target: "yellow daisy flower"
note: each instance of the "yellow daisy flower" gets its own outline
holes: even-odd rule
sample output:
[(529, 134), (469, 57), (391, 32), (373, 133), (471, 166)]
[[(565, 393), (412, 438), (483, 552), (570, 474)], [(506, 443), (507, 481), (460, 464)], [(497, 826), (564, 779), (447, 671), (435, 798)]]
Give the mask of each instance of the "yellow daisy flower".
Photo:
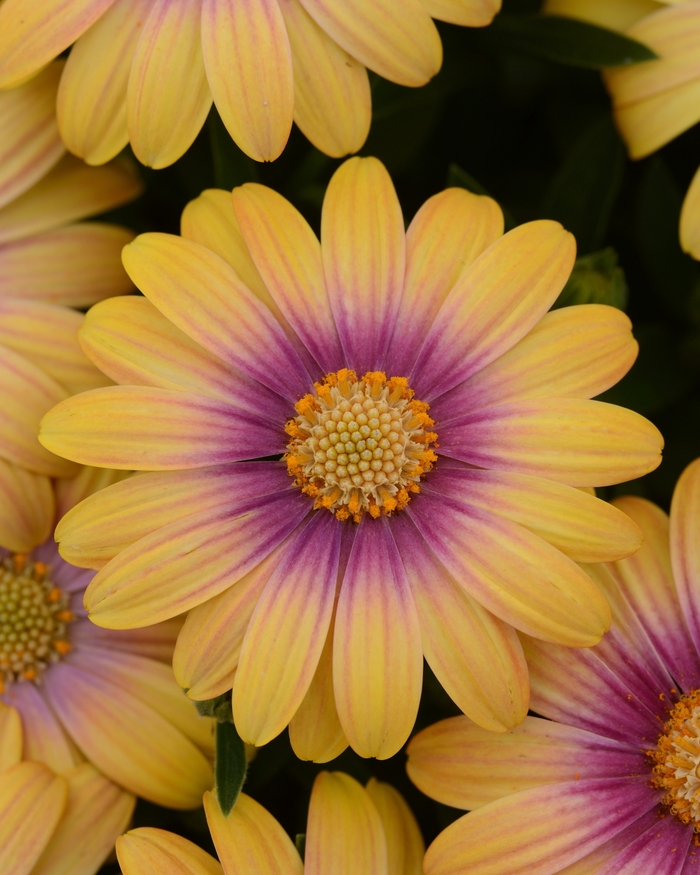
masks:
[(115, 298), (93, 307), (80, 334), (84, 350), (119, 386), (94, 390), (60, 403), (42, 422), (42, 445), (83, 464), (150, 472), (104, 490), (66, 515), (56, 531), (63, 557), (80, 566), (100, 569), (86, 592), (86, 605), (97, 626), (138, 628), (190, 610), (175, 653), (175, 676), (193, 699), (211, 698), (233, 687), (233, 714), (243, 740), (263, 745), (289, 725), (294, 749), (301, 758), (327, 761), (349, 744), (363, 756), (389, 757), (401, 747), (413, 727), (421, 691), (423, 655), (455, 702), (478, 723), (500, 732), (520, 722), (528, 710), (528, 674), (515, 629), (572, 647), (597, 643), (610, 621), (608, 604), (579, 564), (629, 555), (640, 545), (640, 531), (624, 514), (590, 494), (590, 487), (638, 477), (658, 466), (663, 438), (652, 424), (632, 411), (588, 399), (613, 385), (630, 367), (638, 351), (626, 315), (608, 306), (584, 305), (547, 312), (569, 277), (575, 256), (574, 238), (554, 221), (529, 222), (503, 236), (503, 217), (495, 201), (452, 188), (428, 200), (405, 233), (400, 205), (388, 173), (378, 160), (354, 158), (341, 165), (329, 184), (323, 207), (321, 243), (293, 205), (264, 185), (246, 185), (232, 193), (208, 191), (184, 210), (182, 236), (143, 234), (124, 250), (124, 265), (145, 297)]
[(24, 553), (48, 538), (56, 514), (50, 478), (74, 475), (79, 469), (43, 449), (36, 439), (42, 414), (67, 395), (109, 383), (80, 350), (76, 334), (85, 317), (69, 307), (88, 305), (112, 295), (124, 294), (134, 288), (120, 263), (120, 249), (135, 236), (125, 228), (103, 223), (77, 221), (131, 200), (142, 191), (132, 166), (119, 160), (101, 168), (90, 168), (66, 153), (58, 133), (54, 106), (62, 65), (57, 61), (27, 84), (0, 94), (0, 546)]
[(173, 163), (187, 150), (202, 127), (213, 100), (231, 136), (245, 153), (259, 161), (277, 159), (287, 142), (293, 119), (317, 148), (336, 158), (358, 150), (366, 139), (372, 114), (367, 68), (392, 81), (408, 86), (422, 86), (441, 69), (441, 40), (432, 18), (469, 26), (487, 26), (498, 11), (502, 0), (223, 0), (190, 0), (174, 3), (169, 0), (5, 0), (0, 6), (0, 88), (10, 88), (33, 74), (75, 42), (62, 79), (58, 102), (59, 125), (68, 148), (91, 164), (101, 164), (113, 157), (130, 141), (139, 161), (159, 169)]
[[(135, 632), (113, 632), (93, 626), (82, 606), (82, 595), (93, 574), (69, 565), (59, 555), (52, 537), (26, 554), (0, 550), (0, 704), (11, 706), (22, 720), (24, 757), (64, 776), (87, 761), (103, 775), (130, 792), (171, 808), (198, 808), (202, 794), (213, 782), (210, 760), (213, 753), (212, 722), (197, 715), (194, 705), (183, 696), (173, 677), (171, 666), (172, 651), (182, 621), (175, 620)], [(123, 479), (122, 473), (83, 468), (74, 479), (57, 484), (54, 506), (62, 513), (107, 483)], [(28, 494), (17, 507), (24, 516), (38, 516), (41, 512), (31, 505), (40, 498)], [(7, 740), (0, 731), (0, 750)]]
[(410, 777), (427, 795), (453, 807), (473, 810), (447, 827), (428, 849), (424, 863), (425, 875), (644, 875), (694, 875), (699, 869), (700, 804), (698, 767), (700, 753), (700, 459), (687, 467), (676, 486), (669, 516), (649, 501), (629, 496), (616, 500), (643, 528), (646, 543), (634, 556), (594, 570), (598, 581), (610, 599), (614, 615), (612, 628), (601, 644), (592, 649), (571, 650), (525, 638), (524, 642), (533, 683), (532, 707), (541, 717), (529, 716), (517, 730), (499, 735), (488, 733), (461, 716), (439, 722), (415, 736), (408, 747)]
[[(637, 159), (648, 156), (700, 121), (700, 0), (669, 0), (653, 3), (642, 0), (605, 0), (602, 4), (595, 0), (549, 0), (546, 10), (578, 17), (621, 30), (631, 37), (647, 45), (658, 55), (660, 59), (606, 70), (605, 80), (612, 97), (616, 124), (632, 158)], [(680, 240), (683, 250), (700, 261), (700, 170), (698, 170), (685, 197), (680, 220)]]
[(0, 702), (0, 857), (3, 875), (55, 875), (60, 872), (76, 875), (94, 875), (112, 850), (116, 839), (129, 826), (136, 798), (101, 775), (90, 763), (80, 763), (59, 776), (41, 763), (22, 758), (23, 736), (20, 715), (14, 708)]
[(421, 875), (424, 847), (419, 828), (404, 798), (390, 785), (371, 779), (365, 788), (350, 776), (340, 772), (321, 772), (315, 780), (310, 799), (303, 860), (289, 837), (274, 817), (252, 798), (241, 794), (231, 814), (224, 818), (212, 793), (205, 794), (204, 801), (207, 819), (220, 863), (196, 845), (172, 833), (150, 828), (135, 829), (117, 840), (117, 855), (124, 875), (172, 875), (175, 864), (179, 875), (315, 875)]

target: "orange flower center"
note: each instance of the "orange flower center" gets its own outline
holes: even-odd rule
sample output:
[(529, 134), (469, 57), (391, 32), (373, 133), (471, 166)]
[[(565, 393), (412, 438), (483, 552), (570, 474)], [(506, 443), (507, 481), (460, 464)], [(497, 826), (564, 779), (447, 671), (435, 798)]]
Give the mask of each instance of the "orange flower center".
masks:
[(315, 508), (327, 508), (340, 520), (352, 519), (358, 523), (366, 511), (374, 518), (403, 509), (413, 494), (420, 491), (419, 481), (438, 459), (434, 449), (438, 434), (431, 430), (434, 423), (428, 414), (428, 405), (416, 400), (406, 378), (398, 377), (387, 378), (384, 372), (369, 372), (359, 379), (354, 371), (343, 369), (325, 376), (323, 383), (315, 383), (315, 393), (304, 396), (296, 405), (298, 416), (287, 423), (286, 430), (290, 437), (286, 459), (289, 473), (301, 489), (315, 500)]
[(23, 554), (14, 554), (0, 562), (0, 693), (10, 684), (16, 681), (39, 681), (41, 674), (50, 663), (59, 660), (72, 649), (67, 636), (67, 626), (74, 618), (67, 606), (69, 598), (49, 579), (46, 566), (39, 562), (30, 562)]
[(700, 690), (694, 690), (683, 697), (674, 707), (654, 750), (647, 752), (655, 763), (653, 770), (655, 786), (668, 791), (663, 801), (673, 815), (686, 824), (692, 824), (700, 833)]

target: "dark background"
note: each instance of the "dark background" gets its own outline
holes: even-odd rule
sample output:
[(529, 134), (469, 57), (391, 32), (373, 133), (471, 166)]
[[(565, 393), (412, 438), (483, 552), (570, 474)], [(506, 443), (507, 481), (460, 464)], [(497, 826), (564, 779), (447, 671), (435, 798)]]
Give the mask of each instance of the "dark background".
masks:
[[(412, 91), (373, 76), (374, 125), (362, 154), (378, 156), (391, 172), (408, 222), (426, 198), (455, 183), (494, 196), (503, 207), (509, 226), (540, 218), (558, 219), (577, 236), (580, 257), (604, 251), (604, 255), (580, 262), (579, 285), (565, 290), (563, 304), (593, 300), (624, 306), (633, 322), (641, 353), (629, 375), (603, 397), (650, 417), (667, 439), (661, 468), (644, 478), (606, 490), (607, 496), (635, 492), (667, 508), (677, 476), (700, 451), (700, 265), (682, 253), (678, 241), (678, 220), (683, 196), (700, 161), (700, 125), (647, 159), (631, 163), (613, 126), (608, 96), (596, 67), (609, 47), (596, 43), (589, 31), (546, 33), (531, 28), (531, 19), (509, 18), (538, 12), (539, 0), (505, 0), (503, 13), (491, 27), (480, 31), (439, 24), (445, 52), (443, 69), (428, 86)], [(273, 164), (257, 165), (241, 153), (228, 136), (215, 110), (189, 152), (172, 167), (158, 171), (141, 168), (147, 191), (140, 200), (109, 215), (139, 232), (155, 230), (178, 233), (181, 210), (206, 187), (227, 188), (254, 180), (275, 188), (293, 202), (317, 231), (326, 183), (339, 163), (314, 149), (295, 128), (284, 154)], [(304, 831), (312, 780), (321, 768), (295, 759), (285, 734), (260, 750), (250, 768), (245, 790), (267, 807), (293, 836)], [(428, 842), (461, 813), (428, 800), (406, 779), (403, 753), (385, 762), (363, 760), (348, 750), (329, 767), (346, 771), (364, 782), (373, 775), (398, 787), (410, 802)], [(135, 824), (170, 828), (213, 850), (202, 811), (181, 814), (139, 802)], [(426, 667), (423, 701), (416, 730), (458, 711)], [(105, 874), (117, 871), (113, 864), (102, 869)]]

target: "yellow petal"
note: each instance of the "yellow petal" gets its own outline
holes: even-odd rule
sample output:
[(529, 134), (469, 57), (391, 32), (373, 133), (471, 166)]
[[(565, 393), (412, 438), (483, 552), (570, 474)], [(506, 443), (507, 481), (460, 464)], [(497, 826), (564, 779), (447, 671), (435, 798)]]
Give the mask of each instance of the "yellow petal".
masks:
[[(97, 649), (83, 648), (79, 657), (52, 667), (52, 682), (45, 692), (53, 709), (82, 752), (103, 774), (129, 791), (159, 805), (180, 809), (198, 808), (203, 791), (212, 784), (213, 777), (210, 763), (198, 747), (178, 728), (135, 694), (131, 684), (126, 688), (116, 672), (114, 683), (92, 670), (90, 663), (101, 652)], [(112, 652), (111, 658), (117, 660), (125, 655)], [(144, 688), (140, 693), (145, 699), (147, 692)]]
[(519, 640), (513, 628), (500, 620), (480, 605), (454, 580), (429, 549), (414, 527), (403, 518), (392, 521), (392, 531), (404, 563), (418, 611), (425, 658), (439, 681), (459, 708), (481, 726), (495, 732), (501, 732), (521, 722), (527, 712), (529, 701), (528, 671)]
[(232, 705), (236, 727), (243, 740), (256, 746), (262, 746), (275, 737), (287, 726), (305, 696), (314, 675), (326, 639), (335, 600), (341, 535), (340, 528), (331, 513), (312, 516), (271, 575), (256, 605), (244, 638), (233, 688)]
[(65, 398), (67, 393), (58, 383), (42, 370), (22, 356), (0, 345), (0, 454), (7, 460), (37, 473), (55, 477), (68, 476), (76, 472), (75, 467), (42, 447), (36, 439), (40, 419), (52, 406)]
[(137, 800), (104, 777), (93, 766), (84, 763), (64, 775), (68, 785), (68, 797), (63, 816), (46, 849), (32, 870), (30, 875), (92, 875), (113, 849), (116, 838), (128, 827)]
[(334, 759), (346, 749), (348, 744), (338, 717), (333, 686), (333, 678), (332, 663), (334, 624), (333, 620), (313, 679), (304, 699), (289, 725), (289, 738), (294, 752), (298, 758), (320, 763), (324, 763)]
[(223, 875), (221, 864), (195, 844), (180, 836), (163, 830), (147, 827), (143, 827), (131, 831), (117, 839), (117, 856), (123, 875)]
[(100, 168), (91, 168), (75, 157), (67, 155), (45, 176), (27, 192), (0, 210), (0, 243), (17, 240), (49, 230), (76, 220), (107, 211), (132, 200), (142, 192), (142, 184), (136, 173), (133, 163), (125, 159), (119, 159)]
[(19, 714), (15, 708), (0, 701), (0, 773), (19, 763), (22, 757), (22, 726)]
[(682, 249), (697, 260), (700, 260), (700, 170), (695, 175), (687, 192), (683, 203), (680, 220), (680, 238)]
[(121, 263), (121, 249), (134, 238), (134, 234), (125, 228), (96, 222), (75, 224), (7, 244), (0, 249), (0, 284), (13, 290), (13, 294), (26, 300), (35, 300), (75, 307), (85, 307), (107, 297), (132, 292), (133, 286)]
[(309, 389), (310, 380), (297, 354), (285, 336), (278, 322), (263, 302), (243, 284), (234, 270), (213, 252), (198, 244), (173, 235), (158, 233), (141, 234), (124, 250), (123, 259), (127, 271), (142, 292), (175, 325), (211, 352), (274, 391), (295, 401)]
[(700, 521), (700, 460), (695, 460), (684, 471), (679, 479), (674, 492), (671, 509), (670, 530), (671, 559), (678, 596), (686, 622), (696, 646), (700, 643), (700, 600), (696, 591), (700, 570), (700, 545), (698, 537), (698, 528)]
[(42, 543), (49, 537), (55, 520), (55, 507), (53, 491), (50, 480), (46, 476), (33, 473), (0, 458), (0, 546), (11, 551), (25, 553)]
[(75, 477), (63, 479), (54, 484), (56, 503), (56, 516), (58, 520), (79, 503), (93, 494), (130, 476), (130, 472), (126, 472), (109, 469), (94, 468), (87, 466), (82, 466), (79, 472)]
[(514, 346), (544, 315), (563, 288), (575, 262), (575, 239), (556, 222), (541, 220), (521, 225), (497, 240), (462, 274), (445, 301), (430, 329), (414, 370), (413, 386), (419, 397), (428, 398), (441, 394), (471, 376)]
[(333, 157), (342, 157), (347, 154), (357, 152), (365, 142), (371, 122), (371, 97), (367, 70), (327, 35), (308, 14), (298, 0), (279, 0), (291, 47), (294, 76), (294, 120), (305, 135), (320, 150)]
[(82, 158), (92, 165), (102, 164), (116, 156), (127, 144), (129, 139), (126, 114), (127, 85), (134, 54), (144, 23), (153, 4), (151, 0), (116, 0), (94, 25), (79, 38), (71, 50), (61, 82), (56, 109), (62, 138), (72, 153)]
[(439, 71), (442, 61), (442, 48), (438, 32), (420, 0), (402, 0), (401, 4), (384, 0), (357, 0), (352, 5), (325, 0), (301, 0), (306, 10), (323, 30), (350, 54), (367, 67), (385, 78), (403, 85), (415, 87), (423, 85)]
[(143, 25), (130, 70), (127, 93), (127, 124), (132, 147), (137, 158), (143, 163), (156, 169), (168, 166), (184, 154), (197, 136), (208, 114), (212, 100), (205, 74), (200, 33), (201, 0), (173, 4), (167, 0), (155, 0)]
[(661, 461), (663, 437), (654, 425), (634, 411), (598, 401), (564, 398), (542, 398), (495, 406), (452, 421), (440, 429), (440, 446), (444, 454), (476, 466), (530, 474), (574, 486), (603, 486), (638, 478), (657, 468)]
[(248, 184), (233, 190), (233, 205), (243, 237), (259, 272), (281, 312), (326, 373), (338, 369), (343, 363), (343, 356), (332, 313), (324, 276), (320, 243), (302, 215), (283, 197), (270, 188), (255, 184)]
[(306, 868), (290, 839), (277, 821), (261, 805), (242, 792), (228, 817), (224, 817), (214, 796), (210, 791), (204, 794), (204, 805), (208, 823), (217, 852), (227, 875), (301, 875), (308, 874), (308, 862)]
[(274, 500), (249, 502), (242, 508), (203, 511), (165, 526), (123, 550), (94, 577), (85, 595), (85, 603), (94, 622), (108, 628), (133, 628), (151, 624), (176, 616), (216, 595), (242, 578), (279, 545), (309, 511), (308, 499), (299, 493), (298, 498), (285, 495)]
[(283, 17), (277, 0), (258, 0), (254, 3), (235, 0), (202, 0), (202, 45), (207, 75), (218, 111), (229, 133), (243, 151), (257, 161), (271, 161), (278, 157), (286, 144), (292, 126), (294, 91), (291, 52)]
[(0, 784), (0, 858), (3, 864), (3, 875), (30, 875), (33, 866), (50, 840), (65, 808), (68, 789), (65, 779), (56, 776), (44, 766), (33, 762), (21, 762), (2, 773)]
[(248, 624), (265, 585), (280, 558), (280, 551), (276, 550), (234, 585), (189, 611), (187, 618), (179, 635), (173, 659), (173, 669), (177, 682), (193, 700), (209, 699), (225, 693), (233, 687), (242, 643)]
[(341, 772), (321, 772), (316, 778), (312, 790), (307, 824), (304, 875), (327, 875), (330, 871), (336, 875), (388, 875), (387, 845), (381, 818), (369, 794), (355, 779)]
[[(54, 110), (58, 84), (64, 64), (57, 61), (29, 82), (17, 88), (0, 93), (0, 207), (5, 206), (24, 192), (43, 177), (66, 151), (58, 132)], [(0, 21), (4, 8), (0, 7)]]
[(231, 193), (218, 189), (207, 189), (197, 198), (189, 202), (182, 213), (181, 222), (181, 236), (208, 248), (229, 264), (248, 288), (273, 311), (279, 319), (280, 314), (274, 310), (276, 306), (255, 265), (244, 239), (233, 208)]
[(54, 0), (6, 0), (0, 9), (0, 88), (6, 89), (18, 84), (43, 67), (71, 45), (93, 22), (109, 8), (113, 0), (76, 0), (58, 5)]
[(501, 8), (501, 0), (421, 0), (423, 6), (433, 18), (462, 26), (481, 27), (488, 25)]
[(455, 410), (463, 406), (471, 411), (487, 406), (540, 397), (564, 397), (591, 398), (610, 388), (625, 375), (636, 359), (639, 347), (632, 335), (630, 321), (622, 311), (605, 305), (588, 304), (562, 308), (547, 313), (529, 333), (504, 354), (459, 386), (436, 401), (431, 408), (439, 422), (452, 418)]
[(0, 343), (23, 356), (49, 375), (71, 393), (106, 385), (109, 381), (85, 356), (78, 342), (78, 331), (85, 317), (69, 308), (14, 298), (6, 298), (0, 302)]
[(503, 234), (503, 214), (497, 203), (490, 198), (476, 195), (461, 188), (450, 188), (426, 200), (415, 216), (406, 232), (406, 274), (401, 304), (396, 320), (395, 337), (401, 337), (402, 342), (390, 350), (388, 369), (393, 373), (404, 373), (408, 372), (427, 332), (445, 299), (461, 275), (479, 255)]
[(362, 522), (355, 539), (341, 587), (337, 608), (333, 658), (334, 689), (339, 718), (348, 741), (361, 756), (385, 759), (396, 753), (405, 742), (414, 724), (419, 702), (423, 671), (420, 629), (416, 606), (403, 565), (388, 524), (381, 519)]
[(365, 371), (374, 367), (383, 367), (388, 344), (392, 334), (404, 282), (405, 262), (405, 237), (401, 208), (391, 179), (383, 164), (374, 158), (351, 158), (339, 167), (329, 183), (323, 205), (321, 231), (323, 264), (331, 306), (348, 365)]
[(610, 609), (600, 591), (578, 565), (536, 535), (504, 518), (456, 502), (445, 496), (436, 497), (426, 491), (408, 511), (431, 549), (459, 584), (483, 606), (507, 623), (538, 638), (568, 646), (585, 647), (595, 645), (610, 625)]
[[(43, 419), (40, 440), (44, 447), (83, 464), (129, 470), (173, 470), (203, 467), (247, 459), (260, 454), (272, 455), (281, 451), (284, 441), (272, 424), (230, 404), (195, 393), (138, 386), (111, 386), (73, 396), (52, 409)], [(43, 411), (29, 421), (37, 432), (35, 421)]]
[(501, 515), (527, 528), (580, 563), (606, 562), (628, 556), (638, 550), (643, 540), (642, 532), (636, 524), (616, 508), (578, 489), (542, 478), (500, 471), (458, 470), (443, 468), (426, 487), (451, 496), (463, 502)]
[(391, 875), (422, 875), (422, 864), (425, 848), (420, 829), (409, 807), (401, 794), (390, 785), (371, 778), (365, 789), (379, 812), (386, 839), (388, 864), (387, 871)]

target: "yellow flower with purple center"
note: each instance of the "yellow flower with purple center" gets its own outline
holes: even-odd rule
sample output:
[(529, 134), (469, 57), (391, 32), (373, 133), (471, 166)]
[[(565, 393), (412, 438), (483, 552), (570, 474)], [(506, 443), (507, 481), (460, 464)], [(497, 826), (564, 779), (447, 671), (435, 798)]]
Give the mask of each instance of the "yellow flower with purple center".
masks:
[(349, 775), (339, 772), (321, 772), (316, 778), (312, 789), (302, 857), (289, 836), (271, 814), (251, 797), (241, 793), (229, 817), (224, 817), (213, 794), (208, 792), (204, 798), (205, 812), (220, 863), (200, 848), (180, 836), (158, 829), (142, 828), (131, 831), (117, 841), (117, 855), (124, 875), (172, 875), (174, 865), (182, 875), (318, 875), (325, 872), (337, 875), (420, 875), (424, 846), (420, 830), (405, 800), (391, 785), (371, 779), (365, 788)]
[(174, 657), (175, 676), (193, 699), (208, 699), (233, 688), (233, 713), (239, 733), (247, 743), (263, 745), (289, 725), (293, 747), (301, 758), (327, 761), (350, 745), (363, 756), (391, 757), (413, 728), (421, 690), (423, 655), (458, 706), (480, 724), (501, 732), (523, 720), (529, 699), (527, 669), (515, 629), (568, 646), (596, 644), (610, 623), (609, 608), (599, 589), (577, 563), (619, 558), (637, 550), (642, 534), (624, 514), (590, 494), (590, 487), (635, 478), (657, 467), (662, 440), (655, 427), (632, 411), (589, 399), (615, 383), (630, 367), (638, 351), (626, 315), (608, 306), (586, 305), (547, 312), (569, 277), (576, 253), (573, 238), (557, 222), (526, 223), (503, 236), (503, 216), (494, 201), (452, 188), (428, 200), (405, 231), (398, 199), (386, 170), (376, 159), (350, 159), (330, 181), (323, 208), (321, 241), (287, 200), (261, 185), (246, 185), (232, 193), (207, 191), (183, 213), (183, 236), (144, 234), (124, 250), (124, 265), (145, 297), (114, 298), (91, 309), (80, 338), (87, 355), (121, 386), (95, 390), (61, 403), (43, 421), (41, 441), (47, 448), (83, 463), (148, 472), (100, 492), (68, 514), (56, 529), (63, 557), (80, 566), (100, 569), (85, 593), (92, 622), (109, 629), (143, 627), (189, 611)]
[(156, 168), (168, 166), (184, 154), (199, 132), (214, 101), (228, 132), (246, 154), (259, 161), (276, 159), (287, 143), (293, 120), (317, 147), (335, 158), (359, 150), (366, 139), (371, 121), (371, 98), (367, 68), (392, 81), (414, 87), (423, 85), (440, 70), (443, 49), (433, 18), (471, 27), (487, 26), (500, 8), (500, 0), (159, 0), (5, 0), (0, 6), (0, 87), (9, 88), (31, 76), (75, 42), (67, 62), (58, 97), (59, 126), (68, 148), (91, 164), (101, 164), (117, 155), (129, 141), (140, 161)]
[(3, 875), (55, 875), (59, 872), (68, 872), (72, 875), (94, 875), (111, 851), (118, 836), (129, 826), (136, 800), (133, 795), (121, 789), (98, 772), (92, 765), (84, 762), (58, 775), (42, 763), (23, 758), (24, 741), (20, 716), (13, 707), (0, 703), (0, 858)]
[(542, 717), (528, 717), (520, 727), (501, 736), (486, 732), (463, 716), (444, 721), (421, 732), (409, 743), (409, 775), (425, 793), (453, 807), (473, 810), (447, 828), (428, 849), (423, 869), (427, 875), (499, 875), (506, 872), (516, 875), (607, 875), (660, 872), (670, 875), (689, 875), (697, 869), (700, 815), (700, 459), (686, 468), (675, 489), (670, 518), (651, 502), (630, 496), (616, 501), (643, 529), (646, 543), (633, 557), (591, 570), (609, 598), (614, 613), (612, 629), (595, 649), (571, 650), (529, 639), (524, 642), (532, 679), (532, 709)]
[[(616, 124), (632, 158), (637, 159), (650, 155), (696, 124), (700, 119), (700, 4), (697, 0), (665, 0), (658, 2), (643, 0), (606, 0), (602, 4), (595, 0), (549, 0), (547, 7), (550, 11), (582, 18), (617, 29), (624, 30), (627, 35), (649, 46), (659, 57), (655, 60), (610, 69), (605, 72), (605, 81), (612, 97)], [(700, 169), (696, 174), (685, 197), (680, 219), (680, 240), (682, 248), (696, 259), (700, 259)]]
[[(211, 722), (198, 716), (193, 704), (185, 699), (174, 680), (170, 663), (180, 622), (176, 620), (133, 632), (111, 632), (90, 624), (82, 605), (82, 595), (93, 574), (70, 565), (59, 556), (52, 538), (24, 555), (0, 550), (0, 703), (15, 709), (21, 720), (24, 739), (24, 758), (40, 763), (59, 775), (69, 775), (86, 762), (123, 789), (160, 804), (178, 808), (195, 808), (213, 780), (210, 759), (214, 749)], [(64, 511), (99, 487), (118, 478), (119, 472), (84, 469), (71, 481), (62, 482), (56, 504)], [(42, 516), (42, 509), (33, 506), (42, 496), (28, 495), (17, 511), (24, 516)]]

